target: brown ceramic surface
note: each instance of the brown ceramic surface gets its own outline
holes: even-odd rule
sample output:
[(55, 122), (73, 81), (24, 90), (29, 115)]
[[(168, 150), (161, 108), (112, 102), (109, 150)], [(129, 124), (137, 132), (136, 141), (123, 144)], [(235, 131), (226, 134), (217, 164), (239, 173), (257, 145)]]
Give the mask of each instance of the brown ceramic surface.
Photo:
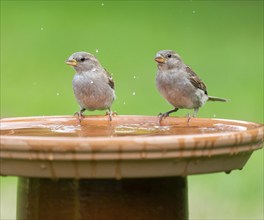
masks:
[(124, 178), (178, 176), (225, 171), (243, 168), (253, 151), (262, 148), (264, 127), (259, 124), (234, 120), (214, 119), (193, 118), (188, 126), (186, 118), (169, 117), (159, 124), (157, 117), (149, 116), (115, 116), (110, 123), (105, 116), (94, 116), (86, 117), (80, 125), (74, 116), (49, 116), (42, 117), (7, 118), (1, 120), (1, 153), (0, 157), (1, 167), (1, 175), (10, 175), (34, 177), (61, 178)]

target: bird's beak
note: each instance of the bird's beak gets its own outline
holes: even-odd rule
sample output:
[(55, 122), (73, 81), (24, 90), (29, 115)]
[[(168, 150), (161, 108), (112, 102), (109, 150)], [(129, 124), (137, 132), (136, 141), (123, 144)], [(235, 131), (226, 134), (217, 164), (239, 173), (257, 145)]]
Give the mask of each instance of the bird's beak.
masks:
[(165, 58), (162, 56), (157, 56), (155, 59), (156, 62), (161, 63), (165, 63), (166, 62), (166, 58)]
[(72, 66), (76, 66), (77, 65), (77, 61), (75, 59), (72, 59), (65, 61), (65, 63)]

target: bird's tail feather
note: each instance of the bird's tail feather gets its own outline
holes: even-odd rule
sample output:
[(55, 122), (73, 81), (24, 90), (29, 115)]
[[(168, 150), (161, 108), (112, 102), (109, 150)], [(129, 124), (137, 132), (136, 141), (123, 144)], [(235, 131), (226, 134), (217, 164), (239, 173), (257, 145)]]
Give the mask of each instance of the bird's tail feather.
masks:
[(227, 99), (217, 97), (209, 96), (208, 96), (208, 101), (215, 101), (226, 102), (230, 101)]

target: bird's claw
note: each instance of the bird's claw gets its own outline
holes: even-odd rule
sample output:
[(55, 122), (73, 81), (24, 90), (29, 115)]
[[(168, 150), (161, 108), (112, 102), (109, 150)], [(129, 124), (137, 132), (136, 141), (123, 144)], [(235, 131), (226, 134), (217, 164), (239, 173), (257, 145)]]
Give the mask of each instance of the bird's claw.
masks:
[(167, 113), (159, 113), (158, 115), (159, 119), (159, 123), (161, 123), (162, 120), (169, 116), (169, 114)]
[(81, 122), (84, 118), (84, 116), (81, 112), (77, 112), (73, 115), (76, 116), (79, 123), (81, 123)]
[(106, 117), (108, 114), (109, 120), (110, 121), (112, 121), (113, 116), (116, 116), (117, 114), (117, 112), (113, 112), (110, 110), (109, 109), (106, 113)]
[(187, 125), (189, 126), (190, 125), (190, 121), (192, 117), (191, 116), (189, 113), (186, 115), (187, 119)]

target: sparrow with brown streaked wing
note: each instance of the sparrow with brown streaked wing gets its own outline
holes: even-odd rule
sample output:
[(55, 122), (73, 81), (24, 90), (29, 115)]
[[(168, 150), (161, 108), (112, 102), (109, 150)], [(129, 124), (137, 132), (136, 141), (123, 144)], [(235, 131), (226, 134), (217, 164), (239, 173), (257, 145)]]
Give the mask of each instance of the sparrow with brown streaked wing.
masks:
[(156, 77), (156, 85), (158, 89), (161, 94), (170, 104), (174, 106), (174, 109), (164, 113), (159, 113), (160, 121), (179, 109), (194, 109), (193, 117), (195, 117), (200, 107), (204, 105), (206, 101), (217, 101), (226, 102), (226, 99), (210, 96), (208, 96), (206, 85), (203, 82), (191, 69), (191, 68), (184, 64), (184, 63), (180, 57), (177, 53), (171, 50), (162, 50), (157, 53), (155, 59), (158, 65), (158, 71)]
[(73, 79), (72, 84), (74, 92), (75, 97), (81, 108), (80, 111), (75, 113), (77, 115), (80, 122), (83, 118), (83, 112), (86, 110), (94, 111), (93, 110), (106, 110), (107, 108), (110, 122), (112, 119), (112, 112), (110, 108), (112, 104), (116, 97), (114, 87), (114, 82), (112, 78), (108, 72), (104, 69), (94, 55), (86, 52), (76, 52), (70, 56), (66, 62), (66, 64), (70, 65), (74, 68), (76, 72)]

